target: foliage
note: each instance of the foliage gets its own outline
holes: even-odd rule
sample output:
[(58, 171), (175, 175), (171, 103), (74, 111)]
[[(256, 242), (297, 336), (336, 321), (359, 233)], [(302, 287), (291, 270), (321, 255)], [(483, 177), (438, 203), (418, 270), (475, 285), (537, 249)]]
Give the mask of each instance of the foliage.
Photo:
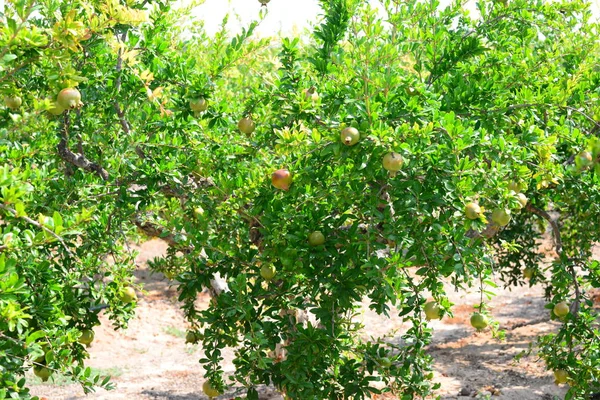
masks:
[[(181, 26), (192, 11), (160, 1), (59, 1), (9, 0), (0, 19), (0, 91), (3, 97), (22, 97), (22, 105), (0, 110), (0, 378), (0, 398), (30, 398), (23, 374), (36, 363), (80, 381), (86, 390), (111, 385), (83, 365), (88, 352), (77, 342), (82, 331), (99, 323), (98, 315), (104, 308), (117, 328), (125, 328), (136, 304), (123, 301), (122, 292), (134, 284), (135, 256), (127, 244), (141, 235), (160, 237), (169, 244), (169, 255), (151, 266), (176, 280), (186, 316), (206, 355), (200, 360), (213, 387), (220, 390), (233, 383), (247, 388), (247, 398), (257, 398), (256, 385), (272, 383), (292, 399), (363, 398), (387, 390), (407, 399), (432, 393), (432, 362), (426, 351), (432, 332), (422, 310), (431, 297), (446, 315), (453, 312), (442, 283), (450, 281), (458, 288), (478, 287), (482, 297), (478, 311), (493, 318), (485, 303), (500, 277), (506, 285), (543, 284), (551, 310), (560, 300), (572, 305), (557, 333), (538, 338), (538, 352), (550, 368), (568, 371), (571, 398), (584, 398), (598, 389), (598, 323), (588, 289), (600, 286), (600, 263), (592, 258), (592, 245), (600, 240), (600, 129), (598, 25), (592, 22), (588, 5), (578, 0), (546, 3), (521, 0), (478, 3), (479, 18), (469, 14), (458, 1), (443, 9), (437, 1), (382, 1), (382, 11), (357, 0), (322, 1), (324, 19), (309, 38), (253, 39), (252, 33), (266, 13), (235, 37), (229, 36), (225, 19), (221, 31), (209, 38), (198, 21)], [(368, 298), (372, 309), (386, 316), (394, 306), (411, 327), (396, 340), (364, 339), (353, 315), (361, 299)], [(59, 90), (77, 86), (85, 105), (61, 113), (54, 105)], [(545, 267), (536, 244), (547, 229), (554, 235), (555, 259)], [(235, 372), (226, 384), (220, 364), (224, 347), (235, 347)], [(294, 179), (288, 191), (271, 186), (271, 172), (288, 168)], [(381, 160), (392, 151), (405, 160), (398, 174), (385, 171)], [(350, 147), (340, 142), (340, 131), (349, 125), (361, 131), (360, 142)], [(508, 209), (512, 221), (503, 229), (491, 223), (492, 210)], [(236, 130), (238, 120), (248, 115), (256, 122), (256, 131), (249, 136)], [(196, 295), (207, 288), (214, 294), (209, 309), (196, 309)], [(464, 217), (464, 206), (477, 201), (484, 213), (473, 220)], [(209, 110), (196, 114), (188, 104), (201, 96), (209, 101)], [(325, 244), (310, 245), (307, 238), (313, 231), (323, 232)], [(520, 184), (529, 203), (523, 205), (510, 182)], [(260, 277), (263, 265), (277, 271), (271, 281)], [(520, 274), (525, 266), (535, 269), (529, 283)], [(319, 95), (315, 102), (304, 90), (315, 87)]]

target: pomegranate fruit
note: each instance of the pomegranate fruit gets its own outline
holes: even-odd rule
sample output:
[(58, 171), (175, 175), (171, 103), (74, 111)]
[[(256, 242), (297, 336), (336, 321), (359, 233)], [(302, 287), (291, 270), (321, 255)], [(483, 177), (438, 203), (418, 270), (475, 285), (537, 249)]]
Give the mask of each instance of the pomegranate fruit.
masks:
[(424, 310), (426, 317), (427, 320), (438, 319), (440, 319), (440, 311), (441, 311), (437, 303), (433, 301), (429, 301), (431, 302), (427, 302), (424, 306)]
[(260, 270), (260, 274), (262, 278), (268, 281), (272, 280), (275, 276), (277, 271), (276, 272), (276, 268), (272, 265), (263, 265)]
[(342, 144), (343, 143), (348, 146), (352, 146), (359, 142), (359, 138), (360, 140), (360, 135), (359, 131), (355, 128), (351, 127), (347, 127), (342, 130), (340, 137), (341, 137)]
[(477, 219), (481, 216), (482, 212), (481, 208), (480, 207), (477, 203), (473, 202), (468, 202), (465, 206), (464, 212), (466, 217), (469, 219), (473, 220)]
[(391, 152), (385, 155), (383, 159), (383, 167), (389, 172), (391, 176), (395, 176), (402, 167), (404, 163), (403, 157), (399, 153)]
[(81, 94), (77, 89), (73, 88), (65, 88), (60, 91), (57, 97), (57, 102), (62, 108), (67, 109), (72, 109), (77, 108), (83, 105), (81, 101)]
[(272, 185), (277, 188), (283, 190), (288, 190), (292, 182), (292, 176), (290, 172), (286, 169), (280, 169), (273, 172), (271, 179), (272, 179)]
[(255, 130), (255, 122), (249, 117), (243, 117), (238, 123), (238, 129), (243, 133), (247, 135), (248, 135), (252, 134)]
[(18, 96), (7, 96), (5, 97), (4, 98), (4, 102), (7, 108), (11, 109), (12, 111), (16, 110), (20, 107), (22, 103), (22, 99)]
[(486, 316), (480, 313), (477, 312), (472, 314), (470, 321), (471, 325), (478, 330), (481, 330), (487, 327), (489, 322)]
[(190, 105), (190, 109), (195, 112), (202, 112), (208, 109), (208, 102), (206, 99), (202, 98), (196, 98), (198, 99), (194, 99), (190, 100), (189, 105)]
[(511, 218), (510, 214), (510, 210), (506, 209), (495, 209), (492, 213), (491, 218), (493, 222), (499, 226), (503, 227), (509, 224)]
[(127, 287), (123, 288), (119, 295), (119, 299), (125, 303), (132, 303), (132, 302), (137, 300), (137, 296), (135, 290), (131, 287)]
[(569, 305), (565, 302), (564, 301), (556, 304), (553, 309), (554, 314), (558, 317), (561, 318), (565, 316), (569, 313)]
[(213, 398), (218, 396), (221, 394), (218, 390), (214, 388), (210, 382), (211, 381), (205, 381), (203, 384), (202, 388), (204, 392), (209, 398)]
[(322, 232), (318, 231), (313, 231), (308, 237), (308, 242), (310, 246), (317, 246), (321, 245), (325, 243), (325, 237)]
[(79, 339), (78, 340), (79, 343), (89, 346), (92, 342), (94, 339), (94, 335), (95, 337), (94, 331), (90, 329), (84, 329)]

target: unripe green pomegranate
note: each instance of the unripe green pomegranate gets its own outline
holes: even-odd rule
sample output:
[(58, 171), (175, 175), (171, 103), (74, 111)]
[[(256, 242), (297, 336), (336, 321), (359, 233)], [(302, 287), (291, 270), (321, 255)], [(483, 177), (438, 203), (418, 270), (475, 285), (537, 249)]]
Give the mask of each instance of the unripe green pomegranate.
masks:
[(202, 112), (208, 109), (208, 102), (206, 99), (202, 98), (196, 98), (198, 99), (194, 99), (190, 100), (189, 105), (190, 105), (190, 109), (195, 112)]
[(480, 313), (477, 312), (472, 314), (470, 321), (471, 325), (478, 330), (480, 330), (485, 329), (488, 325), (489, 324), (488, 320), (486, 316)]
[(252, 134), (255, 130), (256, 125), (254, 121), (249, 117), (243, 117), (238, 123), (238, 127), (241, 132), (247, 135), (248, 135)]
[(360, 135), (359, 131), (355, 128), (351, 127), (347, 127), (342, 130), (342, 131), (340, 135), (342, 143), (348, 146), (352, 146), (359, 142), (359, 138), (360, 140)]
[(561, 318), (565, 316), (569, 313), (569, 305), (565, 302), (564, 301), (556, 304), (553, 309), (554, 314), (558, 317)]
[(434, 301), (429, 301), (431, 302), (427, 302), (424, 306), (424, 310), (426, 317), (427, 320), (438, 319), (440, 319), (441, 314), (441, 310), (437, 303)]
[(275, 276), (277, 271), (276, 270), (275, 266), (271, 265), (263, 265), (260, 270), (260, 274), (262, 278), (268, 281), (272, 280)]
[(525, 194), (521, 193), (517, 193), (516, 196), (517, 199), (519, 204), (519, 209), (525, 208), (528, 202), (528, 199)]
[(92, 342), (94, 339), (95, 335), (93, 330), (89, 329), (84, 329), (78, 341), (82, 344), (89, 346)]
[(310, 246), (317, 246), (321, 245), (325, 243), (325, 237), (322, 232), (318, 231), (314, 231), (309, 235), (308, 240)]
[(466, 217), (469, 219), (474, 220), (480, 218), (482, 211), (480, 207), (477, 203), (473, 202), (468, 202), (465, 206), (464, 212)]
[(203, 387), (202, 387), (204, 392), (209, 398), (213, 398), (218, 396), (222, 393), (213, 387), (211, 383), (208, 380), (203, 383)]
[(521, 183), (513, 181), (510, 181), (508, 185), (508, 190), (511, 190), (515, 192), (515, 193), (519, 193), (523, 189), (523, 185)]
[(137, 296), (135, 291), (132, 287), (128, 286), (124, 288), (123, 289), (119, 295), (120, 300), (124, 302), (125, 303), (131, 303), (137, 300)]
[(500, 209), (495, 209), (492, 213), (491, 218), (493, 222), (502, 227), (508, 225), (511, 219), (510, 210), (506, 209), (502, 209), (498, 208)]
[(49, 110), (48, 108), (48, 112), (56, 116), (61, 115), (65, 110), (65, 108), (64, 108), (58, 104), (59, 103), (55, 101), (53, 107), (52, 106)]
[(21, 105), (22, 101), (21, 97), (17, 96), (7, 96), (5, 97), (4, 98), (4, 102), (7, 108), (8, 108), (14, 111), (18, 109)]
[(567, 383), (568, 375), (568, 374), (565, 370), (561, 369), (560, 369), (553, 371), (553, 372), (555, 379), (555, 383), (558, 385)]
[(49, 377), (52, 375), (52, 371), (46, 367), (40, 366), (34, 366), (33, 370), (35, 375), (41, 379), (44, 382), (48, 381)]
[(401, 154), (393, 152), (390, 152), (385, 155), (383, 159), (383, 167), (389, 172), (391, 176), (395, 176), (401, 169), (404, 163), (404, 160)]
[(72, 109), (77, 108), (83, 105), (81, 101), (81, 94), (77, 89), (73, 88), (65, 88), (60, 91), (57, 97), (57, 102), (62, 108), (67, 109)]

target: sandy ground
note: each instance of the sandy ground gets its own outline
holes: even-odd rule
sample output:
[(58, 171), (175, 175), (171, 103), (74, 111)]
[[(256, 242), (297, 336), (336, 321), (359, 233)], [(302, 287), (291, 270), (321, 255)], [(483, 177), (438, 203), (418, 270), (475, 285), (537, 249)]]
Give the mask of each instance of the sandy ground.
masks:
[[(187, 400), (206, 399), (202, 392), (203, 370), (198, 361), (203, 353), (197, 345), (186, 345), (184, 337), (187, 326), (179, 307), (176, 290), (164, 276), (150, 273), (144, 263), (167, 250), (165, 244), (157, 239), (138, 246), (140, 268), (136, 274), (138, 281), (145, 285), (146, 294), (140, 297), (136, 316), (125, 331), (113, 331), (109, 320), (103, 317), (101, 326), (95, 328), (96, 338), (89, 350), (91, 357), (88, 364), (98, 372), (112, 375), (116, 389), (112, 391), (99, 390), (95, 393), (85, 396), (80, 386), (60, 380), (34, 384), (32, 393), (53, 400), (99, 399), (156, 400)], [(476, 332), (469, 326), (469, 319), (479, 295), (474, 291), (451, 294), (454, 317), (432, 322), (435, 334), (429, 352), (435, 360), (435, 381), (442, 384), (436, 394), (443, 400), (493, 397), (507, 400), (562, 399), (567, 389), (554, 384), (551, 372), (545, 370), (543, 363), (532, 356), (515, 363), (514, 356), (526, 348), (537, 335), (556, 330), (559, 324), (550, 321), (540, 287), (520, 287), (512, 291), (496, 289), (497, 296), (490, 302), (492, 313), (506, 332), (506, 338), (503, 342), (492, 338), (489, 332)], [(398, 316), (388, 320), (364, 308), (363, 319), (369, 335), (381, 336), (393, 329), (403, 330), (406, 326)], [(278, 400), (282, 397), (269, 388), (262, 388), (261, 400)], [(233, 371), (232, 354), (225, 353), (226, 360), (225, 371)], [(243, 393), (229, 392), (218, 399), (230, 399)], [(200, 297), (199, 302), (208, 303), (208, 295)]]

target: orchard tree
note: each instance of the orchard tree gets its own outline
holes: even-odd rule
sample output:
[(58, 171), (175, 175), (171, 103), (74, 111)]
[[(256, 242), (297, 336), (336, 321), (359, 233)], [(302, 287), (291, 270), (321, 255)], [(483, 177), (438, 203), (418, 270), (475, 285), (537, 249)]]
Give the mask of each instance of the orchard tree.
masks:
[[(458, 1), (443, 7), (436, 1), (381, 1), (379, 10), (360, 0), (322, 0), (322, 20), (309, 37), (254, 40), (253, 31), (268, 14), (268, 1), (257, 2), (258, 19), (233, 37), (227, 30), (227, 18), (212, 38), (191, 15), (192, 8), (174, 8), (166, 1), (8, 1), (0, 17), (0, 97), (5, 102), (0, 118), (0, 398), (30, 398), (23, 374), (30, 369), (44, 380), (59, 372), (80, 381), (86, 390), (111, 384), (83, 366), (102, 308), (118, 328), (124, 328), (136, 307), (135, 255), (127, 243), (142, 237), (158, 237), (170, 244), (167, 256), (152, 262), (152, 268), (175, 280), (190, 328), (185, 341), (202, 343), (206, 396), (215, 397), (234, 384), (245, 388), (247, 398), (258, 398), (257, 385), (272, 384), (291, 399), (362, 398), (385, 391), (407, 399), (433, 392), (431, 359), (425, 351), (433, 333), (428, 321), (453, 313), (443, 284), (450, 281), (457, 290), (477, 287), (482, 296), (470, 321), (474, 327), (502, 336), (487, 304), (498, 277), (506, 285), (543, 284), (550, 315), (561, 324), (557, 332), (537, 338), (536, 349), (560, 384), (569, 384), (569, 398), (585, 398), (599, 389), (600, 339), (589, 288), (600, 287), (600, 263), (592, 258), (592, 246), (600, 240), (600, 76), (598, 30), (586, 2), (479, 1), (474, 16)], [(411, 326), (398, 340), (365, 340), (353, 316), (364, 298), (378, 314), (399, 313)], [(552, 233), (554, 262), (545, 268), (537, 244), (547, 230)], [(222, 349), (235, 348), (235, 373), (224, 377)], [(213, 294), (209, 308), (197, 309), (195, 299), (206, 288)]]

